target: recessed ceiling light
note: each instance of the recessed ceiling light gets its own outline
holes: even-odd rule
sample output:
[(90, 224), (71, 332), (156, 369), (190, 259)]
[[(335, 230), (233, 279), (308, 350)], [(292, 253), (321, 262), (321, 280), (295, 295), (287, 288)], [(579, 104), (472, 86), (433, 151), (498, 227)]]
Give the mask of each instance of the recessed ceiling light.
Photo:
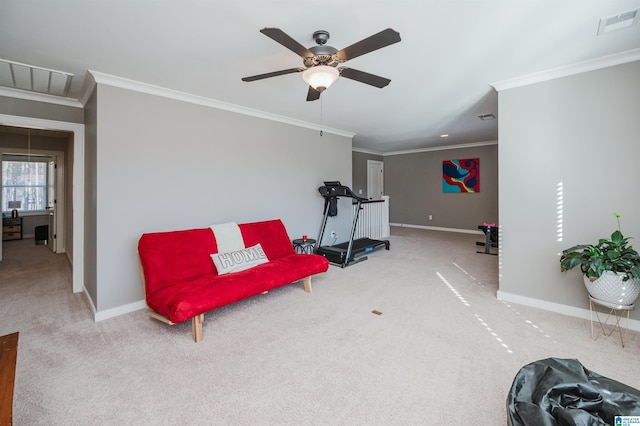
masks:
[(442, 134), (441, 133), (440, 138), (446, 138), (450, 135), (446, 134)]
[(483, 114), (477, 115), (479, 116), (477, 117), (484, 121), (485, 120), (489, 120), (496, 119), (496, 116), (492, 113), (487, 113)]
[(640, 9), (636, 9), (638, 10), (633, 10), (608, 17), (600, 19), (597, 35), (601, 35), (613, 31), (626, 28), (637, 25), (640, 20)]

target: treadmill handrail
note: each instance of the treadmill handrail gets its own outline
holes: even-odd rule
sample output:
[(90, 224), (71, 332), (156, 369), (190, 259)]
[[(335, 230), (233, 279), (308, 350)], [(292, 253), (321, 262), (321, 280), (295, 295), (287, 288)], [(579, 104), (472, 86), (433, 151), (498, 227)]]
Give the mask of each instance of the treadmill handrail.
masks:
[(347, 186), (341, 185), (339, 181), (334, 181), (330, 182), (324, 182), (324, 185), (318, 188), (318, 190), (323, 197), (327, 198), (348, 197), (352, 198), (358, 201), (368, 201), (368, 199), (357, 195)]

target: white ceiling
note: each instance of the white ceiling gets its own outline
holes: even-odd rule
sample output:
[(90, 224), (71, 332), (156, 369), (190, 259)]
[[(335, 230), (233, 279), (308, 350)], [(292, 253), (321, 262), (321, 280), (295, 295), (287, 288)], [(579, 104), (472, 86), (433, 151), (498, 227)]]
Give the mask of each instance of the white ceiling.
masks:
[[(497, 140), (497, 120), (481, 121), (478, 114), (497, 113), (497, 95), (489, 84), (640, 48), (640, 25), (597, 36), (599, 19), (640, 8), (640, 0), (320, 0), (186, 0), (182, 1), (156, 0), (24, 0), (3, 2), (0, 8), (0, 58), (75, 74), (67, 96), (78, 99), (88, 69), (320, 125), (321, 116), (323, 126), (355, 133), (353, 147), (381, 153)], [(390, 86), (379, 89), (342, 77), (322, 95), (322, 101), (306, 102), (307, 87), (298, 73), (247, 83), (241, 77), (301, 66), (301, 58), (258, 31), (265, 27), (278, 27), (307, 48), (313, 46), (312, 32), (323, 28), (332, 34), (327, 44), (340, 49), (389, 27), (399, 32), (403, 41), (346, 62), (346, 66), (392, 79)], [(444, 132), (450, 135), (447, 139), (439, 138)]]

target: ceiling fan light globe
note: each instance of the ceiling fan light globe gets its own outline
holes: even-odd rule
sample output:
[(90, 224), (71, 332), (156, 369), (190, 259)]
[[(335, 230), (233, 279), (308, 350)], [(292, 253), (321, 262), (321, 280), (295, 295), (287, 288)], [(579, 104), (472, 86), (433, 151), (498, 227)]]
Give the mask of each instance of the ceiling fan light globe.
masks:
[(334, 67), (323, 65), (319, 65), (306, 69), (302, 74), (303, 80), (317, 91), (324, 91), (334, 83), (339, 76), (339, 71)]

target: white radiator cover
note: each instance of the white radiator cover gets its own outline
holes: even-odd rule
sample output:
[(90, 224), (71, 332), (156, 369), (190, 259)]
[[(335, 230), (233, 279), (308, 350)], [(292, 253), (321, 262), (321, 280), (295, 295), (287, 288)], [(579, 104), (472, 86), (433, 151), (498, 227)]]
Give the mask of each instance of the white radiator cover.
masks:
[[(390, 237), (389, 212), (389, 196), (382, 196), (380, 200), (376, 200), (362, 203), (362, 209), (359, 216), (354, 236), (354, 239), (361, 238), (381, 239)], [(357, 204), (353, 204), (353, 212), (354, 218), (357, 213)]]

